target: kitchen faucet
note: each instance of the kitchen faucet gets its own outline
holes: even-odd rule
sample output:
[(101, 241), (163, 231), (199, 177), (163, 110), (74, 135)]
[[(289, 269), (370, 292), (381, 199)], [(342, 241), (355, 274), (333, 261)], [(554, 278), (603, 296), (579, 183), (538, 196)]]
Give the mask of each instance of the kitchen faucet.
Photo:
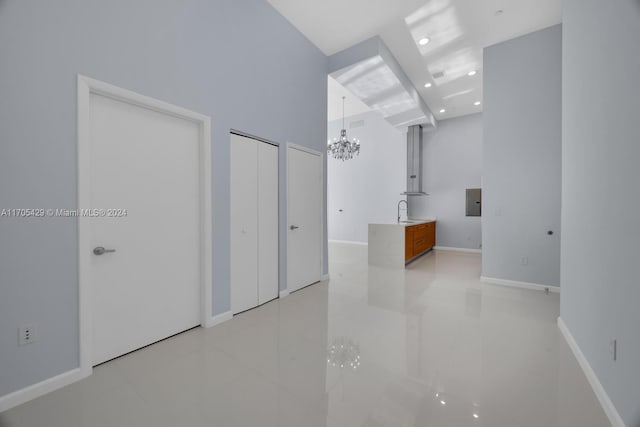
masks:
[(400, 206), (403, 201), (406, 206), (407, 216), (407, 220), (408, 218), (408, 202), (405, 200), (401, 200), (398, 202), (397, 209), (397, 218), (398, 224), (400, 221), (400, 217), (401, 219), (400, 212)]

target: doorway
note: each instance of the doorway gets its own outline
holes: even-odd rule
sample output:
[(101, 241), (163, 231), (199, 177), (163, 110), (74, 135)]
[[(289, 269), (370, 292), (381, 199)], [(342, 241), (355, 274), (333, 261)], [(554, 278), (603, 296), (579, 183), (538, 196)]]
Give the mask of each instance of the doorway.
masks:
[(288, 217), (287, 240), (287, 285), (289, 293), (321, 280), (322, 271), (323, 189), (323, 182), (322, 157), (320, 152), (292, 144), (287, 146), (287, 209)]
[(91, 373), (91, 367), (198, 325), (205, 325), (211, 317), (211, 218), (210, 125), (208, 117), (95, 80), (78, 76), (78, 154), (79, 176), (78, 205), (81, 210), (78, 214), (79, 239), (80, 318), (81, 367), (85, 374)]

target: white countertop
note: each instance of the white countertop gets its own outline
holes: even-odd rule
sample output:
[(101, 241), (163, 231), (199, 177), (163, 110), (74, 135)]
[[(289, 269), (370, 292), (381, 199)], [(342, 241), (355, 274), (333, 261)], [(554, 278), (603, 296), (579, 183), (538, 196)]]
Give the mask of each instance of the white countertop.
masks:
[(398, 223), (397, 222), (391, 223), (370, 223), (370, 225), (375, 225), (394, 226), (398, 226), (403, 227), (416, 225), (436, 221), (436, 219), (434, 218), (427, 218), (423, 219), (411, 219), (407, 221), (403, 222), (402, 221)]

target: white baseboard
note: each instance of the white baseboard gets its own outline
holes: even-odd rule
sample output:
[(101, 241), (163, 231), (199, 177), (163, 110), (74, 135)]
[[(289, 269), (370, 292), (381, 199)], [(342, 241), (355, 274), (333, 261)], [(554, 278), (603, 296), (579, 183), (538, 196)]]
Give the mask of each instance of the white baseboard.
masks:
[(339, 240), (329, 240), (328, 239), (329, 243), (348, 244), (364, 246), (368, 246), (368, 243), (366, 242), (353, 241)]
[(596, 375), (568, 328), (560, 316), (558, 318), (558, 326), (562, 334), (577, 360), (602, 407), (613, 427), (626, 427), (622, 419)]
[(91, 374), (83, 374), (79, 367), (40, 382), (0, 397), (0, 412), (7, 410), (26, 402), (46, 394), (89, 376)]
[(466, 253), (470, 253), (481, 254), (483, 250), (479, 249), (462, 248), (450, 247), (438, 246), (434, 246), (433, 250), (448, 251), (461, 252)]
[(551, 292), (556, 293), (560, 293), (560, 287), (558, 286), (538, 284), (534, 283), (518, 281), (481, 276), (480, 278), (481, 282), (489, 283), (494, 284), (511, 287), (521, 288), (525, 289), (546, 291), (547, 289)]
[(287, 297), (290, 293), (288, 289), (284, 289), (286, 290), (279, 291), (279, 298), (283, 298)]
[(330, 275), (328, 274), (324, 274), (322, 275), (321, 276), (320, 282), (321, 281), (325, 281), (330, 280)]
[(227, 311), (211, 317), (207, 320), (205, 325), (203, 325), (207, 328), (212, 327), (219, 324), (231, 319), (232, 319), (233, 315), (232, 311)]
[[(91, 375), (92, 371), (90, 368), (87, 372), (83, 372), (81, 368), (76, 368), (40, 382), (0, 397), (0, 412), (2, 412), (46, 394), (83, 379)], [(204, 327), (208, 328), (229, 320), (233, 317), (232, 311), (228, 311), (211, 317), (206, 322)]]

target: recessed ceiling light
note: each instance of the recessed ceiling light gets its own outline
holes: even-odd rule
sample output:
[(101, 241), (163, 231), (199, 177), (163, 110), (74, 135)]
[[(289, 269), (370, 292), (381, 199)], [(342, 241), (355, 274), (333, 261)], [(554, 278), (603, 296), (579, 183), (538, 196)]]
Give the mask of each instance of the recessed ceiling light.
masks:
[(445, 113), (446, 111), (446, 109), (442, 108), (444, 109), (440, 109), (439, 112), (441, 113)]
[(500, 9), (495, 11), (495, 16), (499, 16), (503, 14), (504, 12), (504, 10)]
[(479, 101), (477, 101), (473, 103), (475, 104), (473, 105), (477, 106), (481, 105), (481, 102)]
[(468, 76), (473, 76), (477, 74), (477, 71), (475, 70), (473, 70), (467, 73)]
[(424, 85), (425, 88), (429, 88), (432, 87), (432, 83), (429, 82)]
[(439, 402), (443, 405), (446, 405), (446, 401), (442, 400)]
[(423, 37), (425, 38), (422, 38), (418, 41), (419, 45), (423, 46), (428, 44), (430, 41), (431, 40), (427, 37)]
[(473, 413), (473, 417), (476, 419), (480, 418), (479, 417), (479, 415), (477, 413)]

